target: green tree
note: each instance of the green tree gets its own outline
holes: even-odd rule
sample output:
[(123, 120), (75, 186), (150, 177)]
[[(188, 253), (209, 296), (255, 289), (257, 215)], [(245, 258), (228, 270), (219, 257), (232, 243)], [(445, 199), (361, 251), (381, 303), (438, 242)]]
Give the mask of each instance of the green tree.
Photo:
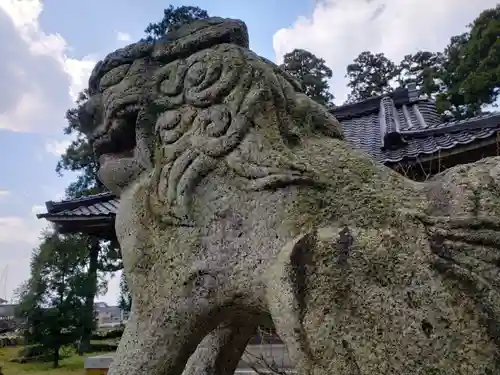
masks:
[(86, 283), (85, 292), (85, 307), (82, 313), (81, 335), (79, 339), (78, 352), (81, 355), (88, 351), (90, 347), (90, 339), (94, 326), (94, 302), (96, 295), (105, 293), (107, 289), (107, 283), (105, 276), (110, 272), (114, 272), (122, 268), (121, 260), (117, 248), (112, 245), (109, 241), (105, 241), (95, 236), (90, 236), (78, 234), (73, 234), (72, 237), (80, 238), (80, 241), (87, 251), (87, 255), (86, 259), (87, 265), (87, 270), (85, 282)]
[(88, 90), (85, 90), (80, 93), (74, 108), (69, 109), (66, 113), (66, 119), (68, 124), (63, 130), (64, 134), (75, 138), (61, 157), (56, 166), (56, 171), (61, 177), (64, 171), (78, 172), (76, 181), (71, 183), (66, 190), (66, 195), (69, 199), (96, 194), (107, 191), (98, 178), (98, 160), (96, 160), (91, 143), (82, 131), (82, 126), (80, 112), (82, 108), (88, 100)]
[[(92, 124), (81, 123), (89, 118), (81, 115), (82, 111), (89, 98), (88, 91), (84, 90), (80, 93), (75, 107), (70, 109), (65, 113), (68, 124), (64, 130), (64, 134), (72, 136), (76, 139), (71, 143), (57, 164), (56, 171), (60, 176), (65, 171), (77, 172), (77, 180), (71, 183), (66, 190), (66, 197), (70, 199), (100, 193), (106, 191), (97, 174), (99, 166), (90, 141), (84, 134), (83, 129), (92, 127)], [(83, 354), (89, 346), (94, 314), (94, 300), (99, 288), (99, 274), (117, 271), (122, 268), (120, 258), (116, 246), (110, 242), (93, 236), (84, 236), (75, 234), (86, 247), (88, 252), (87, 281), (85, 310), (83, 314), (82, 329), (79, 348), (79, 353)], [(106, 288), (105, 284), (100, 287)]]
[(330, 91), (328, 80), (332, 78), (332, 70), (326, 65), (325, 60), (316, 56), (312, 53), (303, 49), (294, 49), (293, 51), (284, 55), (284, 62), (280, 67), (298, 80), (302, 85), (305, 94), (322, 105), (329, 107), (333, 106), (334, 95)]
[(352, 63), (347, 66), (347, 71), (346, 78), (348, 78), (348, 87), (352, 90), (348, 95), (348, 102), (350, 103), (364, 100), (374, 96), (380, 95), (394, 91), (390, 83), (397, 78), (398, 70), (396, 64), (389, 59), (382, 53), (373, 54), (372, 52), (364, 51), (357, 56)]
[(405, 87), (410, 83), (415, 83), (421, 95), (424, 95), (428, 98), (435, 98), (440, 91), (440, 75), (443, 63), (443, 54), (426, 51), (420, 51), (416, 53), (406, 55), (397, 67), (398, 77), (398, 82), (401, 87)]
[(455, 118), (464, 118), (474, 116), (480, 113), (484, 105), (493, 104), (498, 99), (500, 84), (500, 4), (494, 8), (483, 11), (471, 24), (467, 26), (468, 30), (463, 34), (452, 37), (444, 52), (444, 62), (441, 77), (445, 90), (438, 99), (444, 105), (446, 109), (450, 110)]
[(80, 327), (82, 320), (82, 311), (84, 310), (85, 290), (88, 286), (87, 279), (86, 264), (87, 250), (76, 236), (63, 236), (59, 234), (46, 232), (38, 249), (34, 250), (31, 261), (31, 275), (29, 281), (24, 285), (24, 289), (21, 293), (17, 314), (28, 322), (25, 337), (27, 344), (39, 344), (45, 353), (52, 358), (53, 367), (58, 367), (60, 358), (60, 351), (64, 346), (73, 344), (80, 334)]
[(119, 286), (120, 288), (120, 294), (118, 302), (118, 305), (122, 311), (130, 312), (131, 308), (132, 301), (132, 297), (125, 278), (125, 276), (122, 272)]
[(183, 6), (175, 7), (171, 4), (168, 8), (164, 9), (164, 13), (163, 17), (159, 22), (151, 23), (146, 27), (145, 31), (148, 40), (156, 40), (160, 38), (170, 31), (178, 29), (181, 25), (192, 22), (196, 20), (209, 18), (209, 15), (207, 11), (195, 6)]

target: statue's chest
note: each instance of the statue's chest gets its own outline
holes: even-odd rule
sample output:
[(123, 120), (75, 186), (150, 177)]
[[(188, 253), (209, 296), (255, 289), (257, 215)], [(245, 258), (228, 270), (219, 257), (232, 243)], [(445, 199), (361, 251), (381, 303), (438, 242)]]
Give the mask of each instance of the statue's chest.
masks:
[(148, 262), (150, 257), (154, 256), (155, 252), (155, 243), (153, 227), (150, 213), (148, 210), (147, 197), (146, 192), (142, 193), (135, 185), (134, 187), (122, 193), (120, 200), (120, 204), (117, 211), (115, 221), (115, 230), (121, 249), (125, 269), (130, 270)]

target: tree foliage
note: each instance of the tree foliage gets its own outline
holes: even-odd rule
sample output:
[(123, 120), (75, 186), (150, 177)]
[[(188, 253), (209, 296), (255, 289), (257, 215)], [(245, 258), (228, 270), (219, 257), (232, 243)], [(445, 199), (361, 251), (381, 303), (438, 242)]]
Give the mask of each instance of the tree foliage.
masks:
[(74, 343), (81, 334), (82, 313), (84, 309), (86, 289), (91, 287), (88, 282), (86, 269), (88, 253), (82, 242), (82, 238), (78, 236), (63, 236), (59, 234), (46, 232), (38, 249), (34, 250), (31, 261), (31, 276), (20, 295), (20, 301), (17, 314), (27, 322), (25, 337), (27, 344), (39, 344), (47, 354), (51, 356), (54, 367), (58, 367), (61, 348)]
[(420, 94), (434, 99), (439, 92), (441, 88), (439, 81), (443, 62), (443, 54), (426, 51), (418, 51), (418, 52), (404, 56), (403, 60), (395, 67), (398, 75), (397, 81), (401, 87), (405, 87), (410, 83), (414, 83), (419, 91)]
[(146, 27), (145, 31), (148, 40), (156, 40), (160, 38), (170, 31), (176, 30), (182, 25), (196, 20), (209, 18), (208, 12), (196, 6), (183, 6), (175, 7), (171, 4), (168, 8), (164, 9), (164, 13), (163, 17), (159, 22), (151, 23)]
[(391, 83), (398, 76), (398, 70), (396, 65), (382, 53), (373, 53), (368, 51), (364, 51), (357, 56), (352, 63), (347, 66), (346, 78), (348, 78), (348, 86), (351, 90), (348, 96), (348, 101), (350, 103), (364, 100), (374, 96), (385, 94), (392, 91)]
[(467, 26), (468, 30), (463, 34), (452, 37), (444, 52), (444, 63), (441, 77), (446, 88), (445, 92), (441, 95), (440, 100), (446, 104), (446, 108), (452, 112), (455, 118), (461, 118), (473, 116), (479, 114), (484, 105), (492, 104), (498, 99), (500, 84), (500, 4), (494, 8), (483, 11), (471, 24)]
[(382, 95), (392, 92), (397, 87), (404, 87), (411, 83), (415, 84), (417, 89), (421, 95), (435, 99), (443, 86), (440, 83), (440, 77), (443, 61), (443, 54), (426, 51), (419, 51), (413, 54), (405, 55), (403, 59), (397, 64), (388, 58), (382, 53), (373, 53), (368, 51), (364, 51), (356, 57), (352, 64), (348, 64), (347, 71), (348, 85), (351, 91), (348, 97), (348, 103), (365, 100), (371, 97)]
[(77, 198), (99, 193), (105, 191), (105, 188), (98, 178), (98, 162), (93, 152), (92, 146), (82, 130), (85, 125), (81, 123), (81, 118), (79, 114), (82, 108), (88, 100), (88, 90), (85, 90), (80, 93), (75, 107), (70, 109), (66, 113), (66, 119), (68, 124), (64, 129), (64, 134), (75, 137), (75, 138), (61, 157), (56, 166), (56, 171), (60, 176), (65, 171), (78, 172), (77, 179), (69, 185), (66, 191), (67, 198)]
[[(80, 93), (75, 107), (70, 109), (65, 113), (68, 124), (64, 130), (65, 134), (74, 136), (75, 140), (71, 143), (57, 164), (56, 170), (61, 176), (64, 171), (78, 172), (76, 181), (72, 182), (66, 190), (66, 196), (70, 199), (99, 193), (107, 191), (98, 178), (98, 171), (99, 165), (90, 142), (83, 132), (84, 127), (89, 128), (89, 124), (81, 123), (87, 118), (80, 116), (83, 107), (89, 98), (88, 91), (84, 90)], [(106, 290), (107, 284), (102, 273), (117, 271), (122, 268), (121, 261), (116, 247), (108, 241), (103, 241), (92, 237), (80, 235), (73, 235), (81, 241), (81, 245), (87, 249), (87, 265), (86, 282), (88, 286), (85, 290), (85, 304), (82, 313), (80, 343), (78, 349), (80, 354), (84, 353), (89, 346), (93, 326), (94, 306), (94, 300), (99, 290)]]
[(325, 60), (316, 56), (312, 53), (303, 49), (294, 49), (293, 51), (284, 55), (284, 62), (280, 67), (298, 80), (302, 85), (305, 94), (319, 103), (328, 107), (332, 107), (334, 96), (330, 91), (328, 80), (332, 78), (332, 70), (326, 65)]
[(452, 36), (448, 45), (442, 52), (419, 51), (405, 56), (399, 64), (395, 64), (382, 53), (362, 52), (347, 68), (348, 85), (351, 91), (347, 102), (354, 102), (391, 92), (396, 85), (405, 86), (411, 82), (416, 84), (421, 94), (429, 98), (435, 99), (438, 113), (449, 113), (452, 119), (460, 119), (478, 115), (483, 111), (485, 105), (494, 104), (500, 95), (500, 4), (494, 8), (485, 10), (467, 27), (467, 31), (459, 35)]
[(122, 272), (119, 286), (120, 288), (120, 293), (118, 303), (118, 305), (122, 311), (130, 312), (132, 303), (132, 297), (126, 281), (125, 275)]

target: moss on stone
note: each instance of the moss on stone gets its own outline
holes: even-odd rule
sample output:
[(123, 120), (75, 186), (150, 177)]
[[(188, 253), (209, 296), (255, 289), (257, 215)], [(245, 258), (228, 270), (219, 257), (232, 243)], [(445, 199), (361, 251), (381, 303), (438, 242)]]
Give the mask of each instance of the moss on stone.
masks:
[[(419, 209), (423, 200), (419, 184), (408, 180), (353, 150), (344, 142), (337, 140), (330, 140), (319, 142), (305, 142), (302, 150), (296, 153), (300, 160), (304, 160), (320, 177), (316, 186), (310, 187), (298, 188), (298, 194), (288, 211), (288, 221), (297, 232), (303, 232), (315, 227), (326, 226), (334, 222), (340, 225), (355, 225), (361, 227), (378, 227), (389, 225), (398, 211), (412, 210)], [(335, 149), (335, 156), (331, 155)], [(310, 159), (313, 154), (315, 159)]]

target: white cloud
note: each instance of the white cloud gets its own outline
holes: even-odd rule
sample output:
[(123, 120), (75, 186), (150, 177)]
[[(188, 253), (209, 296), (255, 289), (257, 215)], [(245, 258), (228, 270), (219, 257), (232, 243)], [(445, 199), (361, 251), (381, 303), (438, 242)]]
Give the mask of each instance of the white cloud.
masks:
[(40, 205), (36, 204), (38, 205), (33, 205), (31, 209), (32, 214), (34, 214), (34, 215), (42, 213), (46, 211), (46, 207), (44, 205)]
[(434, 51), (442, 51), (449, 41), (450, 37), (464, 32), (467, 26), (482, 10), (496, 6), (498, 0), (484, 0), (478, 1), (460, 0), (324, 0), (315, 7), (312, 17), (299, 17), (293, 26), (276, 32), (273, 41), (277, 61), (281, 62), (284, 54), (296, 48), (306, 49), (326, 60), (327, 65), (333, 70), (333, 78), (330, 85), (339, 105), (345, 100), (348, 92), (345, 79), (346, 67), (361, 51), (384, 52), (392, 61), (399, 62), (404, 55), (423, 49)]
[(116, 35), (117, 40), (121, 42), (127, 42), (131, 41), (131, 35), (127, 33), (123, 32), (117, 32)]
[(49, 141), (45, 146), (45, 150), (49, 153), (56, 156), (60, 156), (65, 153), (65, 152), (71, 143), (71, 141), (69, 140), (65, 140), (59, 141), (53, 140), (55, 141)]
[[(65, 122), (64, 117), (65, 111), (72, 106), (77, 94), (86, 86), (88, 77), (97, 59), (93, 56), (76, 59), (69, 56), (71, 49), (61, 34), (44, 32), (39, 22), (44, 3), (39, 0), (0, 0), (0, 80), (3, 88), (0, 92), (0, 129), (17, 131), (61, 134)], [(0, 297), (11, 298), (14, 290), (29, 277), (29, 267), (32, 250), (39, 244), (42, 230), (51, 226), (45, 219), (36, 219), (36, 213), (47, 211), (45, 207), (37, 204), (22, 212), (0, 212)], [(59, 179), (57, 185), (42, 180), (38, 204), (45, 199), (62, 200), (65, 195)], [(45, 152), (60, 156), (71, 141), (71, 137), (49, 141), (45, 146)], [(102, 299), (116, 302), (117, 281), (113, 279), (107, 296)], [(0, 189), (0, 199), (7, 196), (10, 192)], [(70, 172), (63, 177), (69, 181)], [(8, 283), (3, 285), (5, 274)]]
[(29, 1), (7, 0), (2, 0), (0, 5), (10, 16), (13, 22), (16, 27), (28, 27), (36, 22), (42, 10), (42, 4), (38, 1)]
[(65, 194), (64, 190), (57, 190), (50, 186), (44, 185), (40, 187), (43, 192), (44, 192), (45, 196), (49, 197), (49, 199), (55, 201), (59, 201), (64, 200), (66, 195)]
[(46, 34), (40, 27), (39, 18), (43, 10), (43, 3), (39, 0), (20, 1), (18, 0), (1, 0), (0, 6), (10, 17), (19, 32), (21, 37), (29, 47), (30, 51), (35, 55), (45, 55), (50, 57), (59, 62), (64, 71), (68, 74), (71, 79), (71, 87), (69, 93), (73, 96), (72, 89), (79, 89), (76, 94), (81, 90), (93, 67), (97, 61), (91, 56), (85, 56), (82, 60), (72, 59), (67, 56), (66, 52), (69, 48), (67, 43), (63, 37), (59, 34)]
[(0, 110), (0, 129), (7, 129), (13, 131), (39, 131), (44, 132), (50, 130), (60, 131), (64, 116), (65, 110), (71, 106), (77, 95), (86, 85), (86, 81), (96, 61), (93, 57), (89, 56), (79, 59), (70, 58), (67, 54), (69, 50), (68, 44), (60, 34), (45, 33), (40, 27), (39, 18), (44, 7), (40, 0), (21, 1), (17, 0), (0, 0), (0, 34), (6, 58), (0, 68), (4, 72), (0, 74), (5, 85), (10, 87), (10, 93), (1, 94), (8, 99)]
[[(6, 216), (0, 217), (0, 245), (11, 244), (26, 244), (34, 246), (38, 244), (42, 230), (49, 227), (45, 221), (36, 218), (35, 214), (30, 212), (30, 216), (26, 217), (14, 216)], [(5, 254), (1, 254), (3, 259)]]
[(19, 99), (15, 106), (10, 108), (6, 113), (0, 113), (0, 129), (4, 129), (14, 131), (27, 132), (35, 129), (37, 123), (33, 121), (37, 114), (43, 112), (45, 109), (45, 101), (43, 98), (43, 91), (36, 88), (33, 88), (32, 92), (25, 92)]
[(76, 101), (80, 92), (87, 87), (89, 77), (94, 67), (97, 62), (96, 58), (92, 56), (86, 56), (81, 60), (66, 58), (64, 61), (64, 69), (67, 74), (71, 77), (71, 83), (69, 91), (71, 97), (73, 101)]
[[(30, 271), (29, 267), (32, 251), (40, 242), (42, 231), (51, 227), (47, 221), (43, 219), (37, 219), (36, 214), (46, 212), (46, 207), (42, 205), (33, 205), (27, 214), (20, 216), (0, 216), (0, 283), (4, 281), (1, 277), (6, 277), (6, 286), (0, 285), (0, 298), (11, 299), (17, 287), (21, 285), (23, 281), (28, 280)], [(108, 289), (106, 294), (101, 296), (97, 296), (96, 300), (105, 302), (111, 305), (117, 304), (119, 292), (119, 277), (122, 272), (116, 272), (114, 275), (110, 274), (106, 276), (108, 283)], [(4, 294), (4, 288), (7, 295)]]
[(35, 245), (38, 244), (42, 230), (50, 227), (47, 221), (38, 219), (36, 216), (37, 213), (46, 212), (46, 207), (38, 204), (32, 206), (29, 212), (19, 216), (0, 216), (0, 244), (13, 243), (23, 243), (31, 245)]
[(107, 274), (106, 279), (108, 283), (107, 288), (107, 293), (104, 295), (100, 295), (96, 297), (96, 301), (101, 302), (105, 302), (109, 305), (116, 305), (118, 301), (120, 290), (119, 284), (120, 282), (120, 278), (122, 271), (118, 271), (108, 275)]
[(33, 205), (29, 211), (17, 216), (0, 216), (0, 281), (4, 276), (6, 285), (1, 285), (0, 293), (8, 295), (0, 295), (3, 298), (10, 299), (18, 286), (23, 282), (29, 278), (29, 268), (32, 251), (40, 242), (42, 231), (51, 227), (46, 220), (36, 218), (36, 214), (45, 211), (45, 207), (38, 205)]

